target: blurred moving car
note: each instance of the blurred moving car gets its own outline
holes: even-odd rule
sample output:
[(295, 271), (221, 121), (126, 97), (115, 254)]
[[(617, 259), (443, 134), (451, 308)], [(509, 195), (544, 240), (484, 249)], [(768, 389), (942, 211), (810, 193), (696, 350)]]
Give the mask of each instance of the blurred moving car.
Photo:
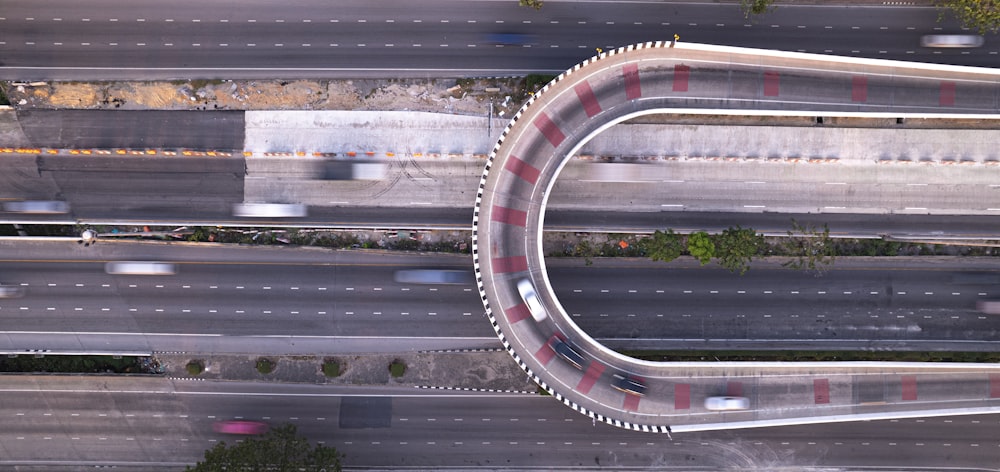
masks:
[(0, 298), (18, 298), (24, 295), (24, 287), (13, 285), (0, 285)]
[(630, 394), (641, 396), (645, 396), (646, 387), (642, 382), (629, 376), (618, 374), (614, 374), (611, 386), (617, 390)]
[(307, 206), (303, 204), (271, 203), (238, 203), (233, 205), (233, 215), (237, 217), (258, 218), (280, 218), (303, 217), (307, 216)]
[(970, 34), (942, 34), (938, 35), (925, 35), (921, 37), (920, 43), (922, 47), (939, 48), (970, 48), (979, 47), (983, 45), (985, 41), (983, 36)]
[(1000, 314), (1000, 300), (978, 300), (977, 303), (977, 310), (985, 314), (992, 314), (996, 315)]
[(547, 318), (547, 314), (544, 310), (539, 300), (531, 281), (527, 279), (522, 279), (517, 284), (517, 288), (521, 297), (528, 309), (532, 317), (538, 322), (545, 320)]
[(485, 39), (485, 43), (487, 44), (499, 46), (522, 46), (530, 44), (534, 40), (534, 36), (528, 34), (509, 32), (499, 32), (488, 34)]
[(745, 397), (725, 396), (707, 397), (704, 404), (706, 409), (714, 411), (725, 411), (746, 410), (750, 407), (749, 399)]
[(422, 269), (397, 270), (394, 275), (394, 280), (399, 283), (420, 284), (471, 284), (475, 281), (473, 271), (462, 270)]
[(213, 424), (213, 430), (218, 433), (242, 435), (256, 435), (266, 433), (270, 427), (265, 423), (261, 422), (237, 420), (220, 421)]
[(69, 212), (69, 204), (63, 201), (42, 201), (38, 200), (34, 201), (31, 200), (27, 201), (11, 201), (3, 203), (3, 209), (8, 212), (16, 213), (35, 214), (63, 214)]
[(164, 262), (146, 261), (113, 261), (105, 264), (105, 272), (114, 275), (172, 275), (176, 274), (177, 270), (176, 264)]
[(342, 161), (330, 160), (323, 162), (321, 178), (327, 180), (384, 180), (388, 169), (388, 163), (382, 162), (348, 162)]
[(583, 370), (585, 362), (585, 358), (579, 353), (573, 345), (568, 342), (563, 341), (556, 338), (550, 344), (550, 346), (557, 355), (578, 369)]

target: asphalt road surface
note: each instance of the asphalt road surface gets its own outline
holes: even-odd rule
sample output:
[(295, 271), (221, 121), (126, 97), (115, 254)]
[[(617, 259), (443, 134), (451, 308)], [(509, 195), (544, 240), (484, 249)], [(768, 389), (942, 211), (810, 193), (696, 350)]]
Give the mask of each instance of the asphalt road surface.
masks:
[(660, 435), (627, 431), (591, 421), (549, 397), (532, 395), (456, 394), (413, 390), (177, 381), (135, 378), (102, 378), (16, 377), (0, 386), (0, 415), (7, 419), (0, 435), (0, 444), (5, 450), (0, 467), (22, 470), (91, 470), (95, 467), (113, 467), (117, 470), (174, 470), (202, 459), (204, 450), (238, 438), (212, 432), (212, 422), (233, 419), (263, 421), (273, 425), (293, 423), (306, 438), (334, 447), (345, 454), (345, 467), (404, 468), (563, 468), (570, 469), (677, 468), (687, 470), (750, 470), (909, 467), (956, 470), (983, 470), (996, 460), (998, 419), (994, 416), (968, 416), (816, 425), (704, 433)]
[(215, 111), (210, 112), (187, 111), (71, 110), (24, 110), (18, 112), (18, 120), (27, 137), (38, 147), (84, 149), (92, 148), (105, 149), (121, 148), (132, 149), (156, 149), (223, 150), (242, 149), (244, 141), (244, 113), (240, 111)]
[[(505, 2), (457, 2), (445, 0), (422, 2), (419, 10), (402, 1), (372, 3), (361, 0), (341, 2), (335, 10), (321, 0), (298, 1), (293, 9), (283, 4), (247, 4), (231, 0), (206, 6), (192, 0), (124, 6), (115, 0), (80, 3), (66, 0), (41, 4), (22, 2), (6, 5), (0, 21), (0, 79), (53, 79), (217, 77), (352, 77), (488, 75), (562, 71), (594, 53), (596, 48), (608, 49), (644, 41), (668, 40), (678, 33), (684, 41), (915, 61), (994, 66), (998, 46), (991, 35), (983, 48), (961, 51), (922, 48), (918, 45), (921, 34), (960, 31), (951, 19), (939, 23), (937, 9), (899, 5), (855, 7), (812, 5), (782, 5), (769, 14), (748, 21), (735, 4), (601, 3), (550, 2), (540, 12)], [(518, 40), (499, 45), (489, 36), (498, 32), (522, 35)]]
[[(245, 201), (246, 163), (242, 157), (216, 158), (183, 157), (39, 156), (7, 156), (0, 161), (0, 185), (7, 199), (64, 200), (71, 206), (69, 215), (1, 214), (8, 221), (35, 222), (63, 222), (180, 225), (189, 224), (408, 229), (469, 229), (473, 210), (458, 175), (467, 164), (422, 163), (420, 170), (432, 180), (409, 181), (403, 178), (379, 183), (354, 181), (316, 182), (302, 181), (301, 187), (317, 185), (312, 194), (326, 193), (320, 205), (310, 205), (308, 218), (272, 219), (239, 219), (232, 216), (232, 204)], [(601, 195), (628, 206), (628, 196), (643, 193), (649, 183), (621, 183), (597, 187), (591, 183), (565, 180), (560, 182), (545, 213), (546, 231), (648, 232), (669, 228), (682, 231), (713, 230), (718, 231), (738, 224), (768, 234), (786, 234), (793, 219), (804, 225), (829, 226), (832, 234), (840, 236), (911, 236), (929, 238), (987, 238), (995, 236), (995, 217), (968, 215), (801, 213), (782, 213), (754, 211), (681, 211), (677, 208), (645, 205), (655, 211), (620, 211), (610, 204), (599, 209), (580, 209), (580, 194), (595, 202)], [(738, 193), (724, 188), (713, 210), (739, 207), (759, 189), (762, 198), (774, 192), (765, 185), (749, 185)], [(271, 201), (302, 201), (296, 190), (277, 186)], [(943, 188), (941, 194), (955, 200), (954, 188)], [(704, 206), (704, 196), (695, 193), (690, 201)], [(863, 194), (865, 186), (835, 186), (850, 187), (849, 192)], [(342, 198), (349, 199), (350, 206), (337, 206)], [(799, 182), (799, 187), (815, 187), (815, 183)], [(880, 195), (885, 190), (876, 185), (872, 192)], [(378, 207), (370, 207), (373, 198), (380, 198)], [(431, 198), (434, 205), (415, 204)], [(276, 186), (282, 179), (271, 175)]]
[[(411, 268), (469, 269), (467, 256), (439, 256), (276, 248), (208, 248), (102, 243), (87, 248), (73, 243), (4, 243), (0, 248), (0, 283), (23, 286), (25, 297), (0, 299), (0, 310), (6, 321), (0, 348), (12, 351), (27, 349), (99, 349), (93, 342), (111, 339), (131, 339), (120, 345), (98, 343), (105, 349), (173, 351), (190, 350), (200, 342), (212, 342), (212, 352), (245, 352), (239, 340), (276, 338), (258, 346), (264, 352), (288, 352), (287, 338), (312, 338), (316, 344), (304, 343), (292, 352), (326, 352), (333, 348), (321, 340), (359, 338), (359, 344), (338, 344), (337, 350), (359, 349), (363, 340), (383, 338), (424, 339), (428, 347), (454, 347), (456, 338), (478, 346), (496, 344), (473, 285), (417, 285), (394, 282), (394, 271)], [(1000, 328), (1000, 319), (974, 310), (978, 299), (1000, 298), (1000, 270), (990, 259), (937, 259), (838, 260), (830, 270), (818, 275), (785, 269), (775, 264), (759, 264), (742, 278), (725, 270), (682, 261), (666, 264), (620, 259), (601, 260), (589, 267), (579, 260), (549, 259), (549, 279), (572, 320), (593, 337), (614, 348), (717, 348), (990, 350)], [(109, 260), (157, 260), (178, 262), (178, 274), (170, 276), (105, 275), (102, 264)]]

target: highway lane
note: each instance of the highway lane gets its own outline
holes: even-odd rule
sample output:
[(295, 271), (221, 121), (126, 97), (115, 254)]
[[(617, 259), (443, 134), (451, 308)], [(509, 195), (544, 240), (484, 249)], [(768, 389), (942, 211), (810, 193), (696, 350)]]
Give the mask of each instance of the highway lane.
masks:
[[(0, 283), (22, 285), (28, 293), (22, 298), (0, 299), (4, 321), (0, 349), (17, 351), (35, 349), (246, 352), (252, 339), (254, 348), (268, 352), (369, 352), (380, 337), (404, 340), (381, 348), (491, 347), (497, 344), (472, 285), (410, 285), (393, 282), (393, 272), (406, 267), (468, 268), (467, 256), (380, 253), (280, 248), (202, 247), (117, 243), (99, 243), (88, 248), (72, 243), (5, 243), (0, 244)], [(758, 264), (744, 277), (684, 260), (668, 264), (619, 259), (599, 260), (591, 267), (576, 259), (548, 258), (550, 281), (572, 320), (593, 337), (616, 349), (647, 348), (925, 349), (990, 350), (1000, 328), (1000, 318), (975, 312), (975, 300), (1000, 297), (998, 266), (989, 258), (840, 260), (820, 277), (781, 268), (777, 263)], [(152, 259), (178, 262), (179, 272), (172, 277), (105, 275), (104, 260)]]
[[(3, 214), (8, 221), (146, 224), (256, 225), (407, 229), (438, 228), (467, 229), (472, 215), (471, 196), (481, 164), (477, 161), (403, 161), (390, 163), (386, 181), (321, 181), (304, 177), (308, 162), (285, 161), (285, 168), (296, 177), (249, 173), (244, 158), (65, 156), (5, 156), (0, 161), (0, 197), (10, 199), (67, 200), (71, 214), (52, 216)], [(827, 223), (834, 235), (954, 237), (987, 238), (996, 234), (992, 215), (927, 215), (928, 210), (908, 210), (904, 207), (931, 207), (938, 211), (988, 213), (996, 204), (991, 174), (962, 166), (951, 166), (929, 172), (906, 171), (902, 177), (873, 179), (869, 174), (848, 185), (825, 185), (847, 180), (836, 169), (769, 181), (705, 175), (703, 167), (661, 163), (650, 169), (671, 174), (673, 181), (600, 183), (587, 181), (586, 165), (568, 166), (567, 177), (557, 181), (546, 215), (546, 231), (650, 232), (668, 228), (684, 231), (721, 230), (736, 224), (771, 234), (786, 234), (793, 220), (819, 226)], [(232, 216), (232, 204), (249, 199), (256, 201), (290, 201), (310, 204), (310, 217), (290, 219), (238, 219)], [(810, 193), (810, 199), (775, 197), (778, 188)], [(895, 210), (890, 214), (855, 215), (884, 212), (887, 205)], [(947, 181), (970, 182), (957, 188)], [(821, 209), (832, 204), (840, 209)]]
[[(969, 51), (944, 51), (918, 47), (920, 34), (959, 30), (951, 19), (938, 24), (936, 9), (901, 5), (854, 7), (811, 5), (785, 5), (751, 22), (732, 4), (698, 4), (591, 2), (584, 9), (574, 3), (549, 3), (540, 12), (501, 2), (456, 3), (448, 0), (425, 2), (419, 10), (410, 9), (402, 2), (372, 4), (358, 0), (347, 2), (332, 10), (320, 0), (300, 0), (292, 7), (224, 1), (207, 8), (190, 0), (168, 5), (125, 5), (115, 0), (102, 0), (85, 6), (62, 0), (41, 7), (25, 1), (8, 3), (0, 20), (0, 49), (4, 57), (0, 74), (4, 79), (174, 78), (178, 76), (273, 77), (277, 75), (365, 77), (447, 75), (492, 75), (538, 71), (559, 73), (595, 51), (645, 41), (670, 39), (675, 32), (687, 41), (857, 56), (983, 66), (994, 65), (998, 46), (988, 39), (986, 47)], [(526, 44), (491, 45), (488, 34), (509, 32), (530, 35)]]
[(660, 435), (627, 431), (592, 422), (549, 397), (530, 395), (459, 394), (388, 388), (169, 381), (161, 379), (82, 377), (18, 377), (0, 386), (0, 414), (8, 424), (0, 433), (0, 444), (6, 452), (0, 466), (19, 466), (21, 470), (78, 470), (111, 465), (120, 470), (174, 470), (180, 465), (193, 463), (218, 441), (234, 439), (210, 431), (214, 420), (239, 419), (295, 424), (304, 436), (336, 448), (347, 455), (343, 463), (349, 467), (411, 468), (418, 467), (524, 467), (585, 469), (678, 467), (703, 470), (755, 470), (868, 467), (979, 469), (996, 458), (997, 416), (968, 416), (817, 425), (718, 432)]

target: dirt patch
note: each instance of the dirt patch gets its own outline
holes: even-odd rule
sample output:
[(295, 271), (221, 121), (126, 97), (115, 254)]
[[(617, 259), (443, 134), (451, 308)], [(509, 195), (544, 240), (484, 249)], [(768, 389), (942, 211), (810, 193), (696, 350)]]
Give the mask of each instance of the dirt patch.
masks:
[(418, 111), (486, 116), (492, 109), (495, 116), (511, 116), (541, 83), (539, 79), (501, 78), (497, 79), (457, 79), (406, 80), (396, 79), (372, 80), (204, 80), (141, 82), (55, 82), (24, 84), (10, 87), (10, 102), (18, 109), (54, 109), (197, 110), (381, 110)]

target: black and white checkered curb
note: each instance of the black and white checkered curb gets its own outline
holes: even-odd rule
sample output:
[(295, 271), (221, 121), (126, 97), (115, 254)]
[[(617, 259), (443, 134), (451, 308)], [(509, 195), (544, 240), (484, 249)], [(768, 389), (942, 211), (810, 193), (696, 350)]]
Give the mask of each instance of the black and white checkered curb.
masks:
[(554, 85), (572, 74), (593, 63), (620, 54), (643, 49), (669, 47), (669, 42), (659, 41), (632, 45), (601, 53), (578, 64), (558, 76), (533, 95), (514, 115), (501, 135), (487, 159), (478, 189), (473, 220), (472, 243), (472, 252), (478, 287), (485, 310), (495, 332), (506, 350), (533, 381), (567, 406), (591, 418), (625, 429), (648, 432), (669, 433), (669, 426), (654, 426), (631, 423), (609, 418), (591, 411), (561, 395), (531, 371), (514, 350), (501, 329), (494, 315), (485, 291), (480, 265), (478, 245), (479, 218), (486, 181), (498, 152), (511, 131), (528, 108)]
[(494, 393), (517, 394), (535, 394), (536, 392), (521, 390), (484, 389), (478, 388), (456, 387), (425, 386), (415, 386), (415, 388), (422, 389), (458, 391), (475, 392)]
[(453, 349), (431, 350), (418, 351), (418, 353), (477, 353), (498, 352), (505, 351), (501, 348), (471, 348), (469, 349)]

